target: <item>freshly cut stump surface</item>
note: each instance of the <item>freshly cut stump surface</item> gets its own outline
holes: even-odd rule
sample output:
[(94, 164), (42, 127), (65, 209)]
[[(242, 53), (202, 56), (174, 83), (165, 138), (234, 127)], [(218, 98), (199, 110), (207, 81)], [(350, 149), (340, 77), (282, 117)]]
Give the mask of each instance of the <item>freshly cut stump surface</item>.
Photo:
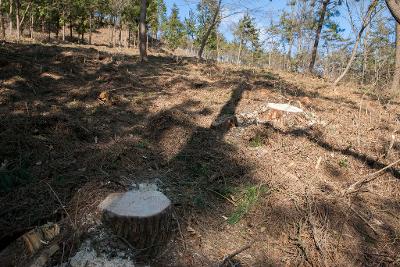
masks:
[(99, 207), (103, 212), (103, 222), (113, 230), (115, 234), (127, 240), (134, 248), (138, 250), (138, 255), (146, 257), (153, 257), (157, 255), (168, 241), (170, 237), (172, 220), (171, 209), (171, 201), (162, 193), (158, 191), (129, 191), (125, 193), (115, 193), (111, 194), (101, 203)]

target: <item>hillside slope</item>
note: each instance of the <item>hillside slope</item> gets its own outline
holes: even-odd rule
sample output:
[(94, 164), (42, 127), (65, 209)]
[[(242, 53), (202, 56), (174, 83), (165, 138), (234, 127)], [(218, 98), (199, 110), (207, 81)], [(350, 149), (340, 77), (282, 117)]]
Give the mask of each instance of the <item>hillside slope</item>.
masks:
[[(93, 48), (8, 44), (0, 47), (0, 191), (0, 241), (5, 245), (32, 227), (51, 221), (62, 221), (62, 240), (64, 250), (74, 252), (79, 237), (72, 235), (71, 220), (84, 233), (96, 220), (95, 207), (110, 192), (127, 190), (132, 183), (155, 180), (174, 203), (177, 220), (175, 237), (165, 252), (152, 264), (163, 266), (203, 266), (220, 261), (226, 255), (250, 243), (252, 247), (235, 257), (243, 266), (290, 265), (360, 265), (399, 264), (400, 246), (400, 170), (398, 165), (388, 169), (356, 194), (344, 197), (342, 192), (353, 183), (399, 159), (400, 153), (400, 107), (397, 101), (381, 101), (358, 90), (344, 87), (333, 88), (321, 79), (270, 70), (237, 68), (209, 63), (200, 63), (193, 59), (152, 56), (146, 65), (139, 64), (137, 56), (97, 50)], [(212, 127), (218, 122), (236, 114), (252, 112), (267, 102), (288, 103), (303, 108), (309, 117), (277, 116), (268, 123), (237, 127), (232, 124)], [(59, 203), (66, 206), (67, 215)]]

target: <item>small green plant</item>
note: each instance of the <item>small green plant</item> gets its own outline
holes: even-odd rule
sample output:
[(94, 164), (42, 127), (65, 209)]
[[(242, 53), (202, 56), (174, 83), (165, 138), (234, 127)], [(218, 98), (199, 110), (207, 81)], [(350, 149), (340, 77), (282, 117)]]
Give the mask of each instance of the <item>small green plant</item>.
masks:
[(347, 158), (342, 158), (341, 160), (340, 158), (339, 165), (339, 166), (343, 168), (347, 168), (349, 164), (349, 163)]
[(250, 147), (258, 147), (263, 146), (264, 142), (264, 138), (259, 134), (257, 134), (257, 135), (250, 139), (249, 144)]
[(266, 187), (264, 186), (251, 186), (245, 189), (243, 198), (239, 205), (233, 213), (232, 213), (227, 222), (232, 225), (233, 225), (239, 222), (245, 214), (247, 214), (250, 208), (256, 203), (260, 196), (260, 195), (266, 191)]

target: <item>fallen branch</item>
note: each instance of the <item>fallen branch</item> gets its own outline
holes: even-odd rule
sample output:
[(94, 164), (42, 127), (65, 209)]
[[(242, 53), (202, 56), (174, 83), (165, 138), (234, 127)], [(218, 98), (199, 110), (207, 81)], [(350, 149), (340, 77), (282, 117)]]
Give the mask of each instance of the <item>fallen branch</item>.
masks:
[(254, 241), (250, 243), (237, 250), (230, 254), (225, 257), (219, 266), (220, 267), (222, 267), (236, 256), (241, 253), (251, 248), (251, 247), (254, 243)]
[(355, 193), (359, 191), (362, 187), (378, 178), (379, 177), (378, 175), (382, 173), (388, 169), (399, 163), (400, 163), (400, 159), (396, 161), (377, 171), (364, 177), (364, 178), (349, 186), (347, 190), (343, 193), (343, 195), (347, 195)]
[(237, 203), (236, 203), (227, 197), (220, 193), (211, 189), (207, 188), (205, 189), (221, 197), (231, 203), (232, 205), (236, 207), (238, 206)]
[(67, 216), (71, 224), (71, 225), (75, 231), (77, 229), (77, 225), (73, 222), (72, 218), (68, 212), (60, 199), (58, 195), (51, 186), (50, 184), (44, 181), (44, 183), (48, 186), (50, 190), (54, 195), (59, 203), (61, 208), (63, 209)]

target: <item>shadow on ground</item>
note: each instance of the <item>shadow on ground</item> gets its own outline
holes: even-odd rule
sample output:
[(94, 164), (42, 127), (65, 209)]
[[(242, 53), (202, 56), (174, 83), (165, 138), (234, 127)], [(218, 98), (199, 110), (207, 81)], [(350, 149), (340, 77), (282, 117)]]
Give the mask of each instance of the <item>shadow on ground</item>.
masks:
[[(257, 167), (252, 159), (245, 158), (235, 145), (224, 140), (230, 128), (216, 129), (211, 127), (213, 121), (218, 121), (225, 116), (234, 114), (245, 93), (255, 87), (262, 87), (274, 93), (292, 96), (304, 96), (346, 103), (354, 108), (355, 103), (342, 99), (333, 99), (305, 91), (268, 72), (259, 75), (247, 70), (228, 70), (223, 73), (214, 72), (214, 79), (210, 81), (195, 79), (189, 75), (192, 67), (199, 67), (203, 73), (218, 66), (199, 63), (189, 58), (152, 57), (145, 65), (138, 63), (138, 58), (82, 48), (65, 48), (54, 46), (6, 44), (0, 48), (0, 164), (1, 216), (0, 225), (0, 240), (3, 247), (22, 233), (48, 221), (57, 221), (70, 216), (83, 224), (86, 216), (108, 192), (126, 190), (132, 182), (158, 178), (175, 204), (179, 224), (175, 247), (170, 248), (155, 264), (164, 265), (198, 265), (203, 261), (210, 263), (219, 259), (220, 253), (193, 260), (194, 246), (178, 256), (177, 251), (185, 246), (183, 236), (190, 236), (185, 227), (195, 223), (204, 227), (203, 234), (212, 233), (216, 229), (229, 233), (220, 214), (233, 214), (236, 208), (226, 201), (228, 189), (238, 190), (270, 182), (257, 180), (252, 174)], [(279, 190), (260, 200), (258, 211), (249, 218), (244, 216), (243, 220), (247, 234), (240, 240), (258, 240), (253, 252), (254, 259), (248, 260), (253, 266), (282, 265), (290, 263), (318, 265), (335, 260), (331, 247), (318, 244), (313, 229), (326, 227), (335, 232), (342, 232), (344, 227), (349, 227), (355, 243), (356, 257), (350, 253), (343, 263), (354, 262), (354, 256), (359, 264), (389, 260), (373, 253), (380, 249), (376, 229), (371, 229), (363, 215), (347, 215), (350, 208), (335, 200), (335, 195), (325, 188), (319, 195), (313, 195), (312, 213), (305, 199), (298, 203), (285, 202)], [(224, 103), (219, 99), (217, 110), (213, 110), (190, 98), (184, 99), (178, 104), (164, 108), (156, 106), (164, 98), (178, 98), (187, 91), (189, 95), (202, 90), (209, 90), (212, 86), (221, 88), (228, 96)], [(301, 136), (329, 151), (333, 151), (356, 158), (375, 170), (386, 165), (350, 149), (342, 150), (320, 140), (308, 131), (285, 132), (267, 124), (278, 134), (297, 138)], [(278, 242), (285, 240), (289, 253), (277, 248), (268, 251), (260, 244), (269, 237)], [(267, 225), (271, 230), (262, 235), (251, 230), (254, 225)], [(396, 236), (396, 229), (389, 224), (384, 224), (388, 235)], [(208, 127), (198, 125), (197, 118), (209, 118)], [(340, 235), (324, 239), (330, 242), (347, 239)], [(97, 98), (104, 90), (111, 95), (102, 101)], [(362, 214), (368, 214), (368, 207), (358, 202)], [(397, 177), (400, 171), (394, 168), (387, 171)], [(348, 254), (343, 247), (339, 247), (339, 256)], [(275, 179), (271, 173), (265, 173), (266, 178)], [(316, 222), (317, 226), (310, 224), (310, 215)], [(391, 245), (388, 254), (396, 251)], [(67, 206), (68, 215), (60, 204)]]

